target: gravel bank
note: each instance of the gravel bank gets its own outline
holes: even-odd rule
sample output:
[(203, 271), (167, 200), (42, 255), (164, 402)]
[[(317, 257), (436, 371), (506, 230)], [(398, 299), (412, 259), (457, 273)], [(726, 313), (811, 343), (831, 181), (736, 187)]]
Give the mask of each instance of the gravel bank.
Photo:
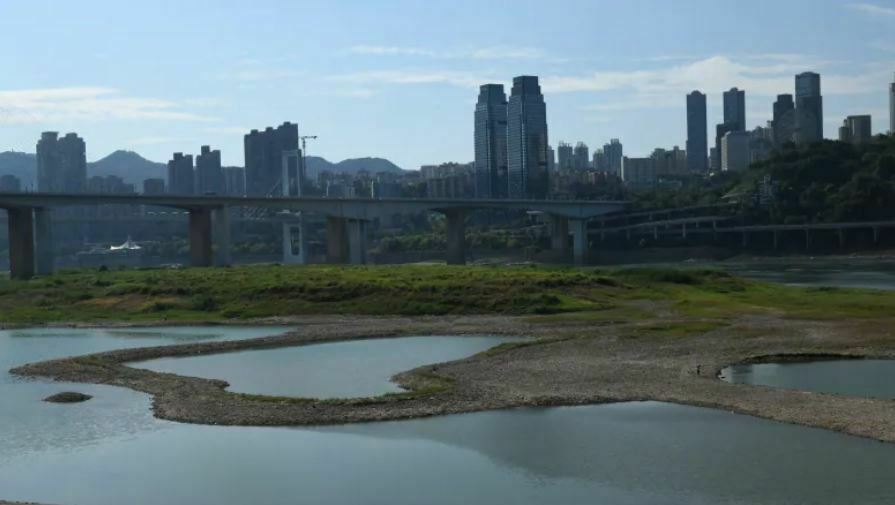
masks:
[[(275, 321), (299, 327), (288, 335), (240, 341), (205, 343), (122, 350), (31, 364), (12, 370), (14, 374), (126, 387), (152, 395), (155, 415), (163, 419), (200, 424), (268, 426), (330, 424), (387, 420), (526, 406), (570, 405), (643, 400), (653, 400), (722, 409), (780, 421), (830, 429), (895, 443), (895, 402), (725, 383), (715, 376), (727, 364), (780, 355), (837, 355), (894, 358), (895, 348), (890, 321), (802, 321), (773, 317), (751, 317), (719, 323), (715, 329), (680, 333), (653, 331), (657, 326), (675, 323), (666, 317), (619, 324), (531, 319), (514, 317), (461, 317), (410, 318), (318, 317)], [(393, 378), (411, 393), (374, 398), (327, 401), (252, 396), (227, 392), (225, 381), (184, 377), (128, 367), (125, 363), (159, 358), (311, 344), (330, 341), (410, 335), (471, 335), (523, 335), (540, 339), (535, 344), (506, 347), (455, 362), (425, 366)], [(433, 381), (450, 388), (432, 388)]]

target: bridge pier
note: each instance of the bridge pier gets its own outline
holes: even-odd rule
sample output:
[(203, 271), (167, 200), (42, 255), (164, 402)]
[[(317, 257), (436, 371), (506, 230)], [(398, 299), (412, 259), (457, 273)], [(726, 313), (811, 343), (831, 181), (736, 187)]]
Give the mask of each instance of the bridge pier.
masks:
[(11, 279), (26, 280), (32, 278), (35, 272), (34, 237), (33, 214), (32, 208), (28, 207), (7, 207), (8, 219), (9, 253), (10, 273)]
[(444, 212), (446, 219), (446, 231), (447, 253), (446, 261), (448, 265), (464, 265), (466, 261), (465, 224), (466, 211), (462, 209), (454, 209)]
[(573, 237), (573, 257), (575, 265), (583, 265), (586, 261), (588, 250), (587, 221), (583, 219), (571, 219), (569, 222)]
[(879, 243), (879, 239), (880, 231), (879, 227), (875, 226), (874, 226), (872, 230), (873, 232), (873, 242), (875, 245)]
[(326, 216), (326, 256), (328, 264), (367, 264), (367, 221), (359, 219), (352, 219), (335, 216)]
[(845, 232), (843, 228), (839, 228), (838, 231), (838, 235), (839, 245), (840, 249), (845, 247)]
[(773, 234), (773, 246), (774, 250), (778, 250), (779, 240), (779, 233), (776, 229), (772, 232)]
[(34, 243), (36, 275), (51, 275), (54, 271), (55, 264), (54, 251), (54, 247), (50, 209), (44, 208), (34, 208)]
[(348, 247), (349, 259), (349, 263), (353, 265), (359, 265), (366, 264), (367, 260), (367, 230), (366, 221), (358, 219), (348, 219), (347, 224)]
[(325, 235), (327, 263), (334, 264), (343, 264), (348, 262), (348, 246), (346, 224), (346, 219), (333, 216), (326, 216), (326, 230)]
[(189, 212), (190, 261), (192, 267), (207, 267), (212, 266), (213, 261), (212, 234), (212, 209), (206, 208), (191, 208)]
[(212, 210), (213, 228), (212, 235), (215, 247), (214, 262), (215, 266), (230, 266), (232, 262), (230, 246), (231, 242), (230, 231), (230, 215), (228, 207), (221, 207)]
[(560, 256), (563, 260), (567, 260), (569, 249), (569, 221), (567, 217), (551, 215), (551, 249)]

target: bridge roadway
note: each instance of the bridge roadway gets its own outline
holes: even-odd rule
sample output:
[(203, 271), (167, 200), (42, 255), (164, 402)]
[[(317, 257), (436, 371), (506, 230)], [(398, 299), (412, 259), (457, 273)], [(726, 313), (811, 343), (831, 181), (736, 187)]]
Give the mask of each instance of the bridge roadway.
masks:
[(465, 264), (465, 219), (468, 213), (477, 210), (520, 210), (541, 212), (550, 216), (552, 223), (552, 247), (564, 254), (568, 253), (570, 231), (573, 238), (571, 250), (576, 263), (583, 262), (587, 249), (587, 220), (624, 209), (626, 202), (602, 201), (452, 199), (336, 199), (313, 197), (263, 197), (112, 194), (18, 193), (0, 193), (0, 208), (7, 210), (10, 248), (10, 274), (12, 278), (26, 279), (35, 275), (52, 273), (54, 264), (51, 225), (52, 209), (62, 207), (79, 207), (103, 205), (137, 205), (175, 208), (189, 212), (190, 262), (196, 267), (229, 265), (229, 213), (225, 210), (232, 207), (269, 208), (318, 213), (326, 216), (326, 245), (328, 261), (332, 263), (364, 263), (366, 256), (366, 223), (380, 216), (431, 211), (445, 215), (447, 223), (447, 263), (452, 264)]

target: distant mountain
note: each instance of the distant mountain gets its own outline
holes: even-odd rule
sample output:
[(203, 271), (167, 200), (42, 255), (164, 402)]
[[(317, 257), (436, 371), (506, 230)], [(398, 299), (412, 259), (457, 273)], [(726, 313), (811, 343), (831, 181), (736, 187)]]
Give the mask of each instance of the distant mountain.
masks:
[[(166, 178), (166, 164), (149, 161), (134, 152), (119, 150), (97, 161), (86, 164), (88, 177), (96, 175), (115, 175), (141, 188), (143, 179), (152, 178)], [(36, 154), (11, 151), (0, 153), (0, 175), (12, 174), (21, 180), (23, 188), (36, 188)]]
[[(116, 175), (140, 189), (143, 181), (148, 178), (166, 178), (167, 172), (166, 164), (150, 161), (131, 151), (118, 150), (99, 160), (87, 164), (87, 177), (98, 175)], [(372, 174), (380, 172), (403, 173), (402, 169), (387, 159), (370, 157), (364, 158), (347, 159), (337, 163), (333, 163), (321, 157), (307, 156), (308, 176), (315, 179), (322, 170), (337, 173), (355, 174), (361, 171), (366, 171)], [(0, 175), (10, 174), (20, 178), (24, 188), (36, 188), (36, 154), (11, 151), (0, 153)]]
[(23, 188), (33, 188), (36, 184), (36, 155), (32, 153), (9, 151), (7, 152), (0, 152), (0, 176), (5, 175), (14, 175), (20, 179)]
[(340, 173), (355, 174), (361, 171), (366, 171), (372, 174), (380, 172), (403, 173), (402, 169), (387, 159), (370, 157), (364, 158), (347, 159), (334, 164), (322, 157), (312, 156), (306, 158), (308, 177), (316, 178), (319, 173), (323, 171), (329, 171), (335, 173)]
[(113, 175), (123, 178), (125, 182), (135, 184), (138, 188), (142, 188), (142, 182), (149, 178), (165, 178), (167, 174), (167, 164), (154, 162), (147, 160), (135, 152), (119, 150), (99, 160), (87, 164), (88, 177), (96, 175)]

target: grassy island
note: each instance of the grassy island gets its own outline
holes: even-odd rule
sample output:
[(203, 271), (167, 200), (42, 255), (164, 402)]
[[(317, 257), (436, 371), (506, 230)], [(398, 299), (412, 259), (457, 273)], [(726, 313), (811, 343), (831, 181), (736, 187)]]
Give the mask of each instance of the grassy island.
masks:
[(292, 267), (271, 265), (212, 269), (163, 269), (100, 271), (90, 270), (68, 271), (28, 281), (0, 280), (0, 324), (36, 324), (58, 322), (216, 322), (320, 314), (389, 315), (415, 316), (484, 314), (550, 316), (562, 320), (613, 320), (655, 316), (652, 309), (659, 306), (670, 316), (703, 318), (722, 318), (748, 314), (773, 314), (812, 319), (870, 317), (895, 313), (895, 293), (849, 289), (787, 287), (737, 278), (718, 270), (638, 268), (614, 269), (579, 269), (535, 266), (499, 267), (418, 265), (355, 267), (329, 266)]

